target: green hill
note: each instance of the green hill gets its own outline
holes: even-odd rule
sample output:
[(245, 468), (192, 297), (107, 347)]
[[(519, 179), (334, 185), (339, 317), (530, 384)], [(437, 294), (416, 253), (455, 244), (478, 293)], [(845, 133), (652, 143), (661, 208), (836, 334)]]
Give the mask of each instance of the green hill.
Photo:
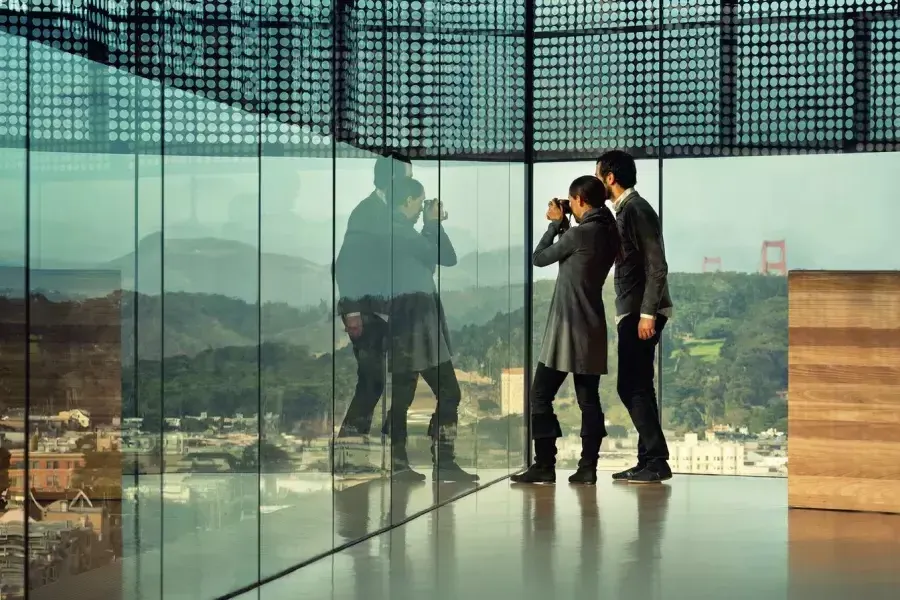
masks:
[[(327, 422), (334, 413), (341, 416), (354, 388), (356, 366), (344, 333), (335, 329), (331, 305), (324, 301), (302, 310), (283, 302), (259, 305), (222, 295), (180, 292), (157, 296), (122, 294), (122, 343), (125, 416), (211, 414), (275, 412), (289, 421)], [(666, 425), (680, 431), (701, 431), (713, 425), (727, 423), (757, 432), (772, 427), (784, 429), (786, 418), (787, 358), (787, 278), (737, 273), (692, 274), (672, 273), (669, 280), (676, 312), (666, 329), (662, 347), (662, 404)], [(444, 293), (456, 368), (487, 377), (497, 385), (502, 368), (523, 366), (525, 319), (521, 285), (471, 288)], [(629, 420), (616, 396), (616, 342), (611, 285), (606, 297), (611, 358), (609, 375), (602, 378), (602, 397), (612, 423), (628, 426)], [(553, 288), (553, 281), (536, 281), (534, 287), (533, 356), (537, 356)], [(561, 390), (560, 410), (568, 425), (576, 426), (578, 417), (568, 385)], [(500, 388), (487, 386), (485, 390), (497, 396)], [(79, 305), (91, 300), (69, 300)]]

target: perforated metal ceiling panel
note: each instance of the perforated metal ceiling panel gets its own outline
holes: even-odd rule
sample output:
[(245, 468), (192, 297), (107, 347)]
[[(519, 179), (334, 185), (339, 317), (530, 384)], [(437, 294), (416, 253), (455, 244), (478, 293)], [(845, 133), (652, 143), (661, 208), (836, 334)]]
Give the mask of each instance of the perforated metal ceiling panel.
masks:
[[(900, 139), (900, 8), (889, 0), (622, 0), (614, 3), (585, 0), (486, 1), (470, 0), (254, 0), (165, 0), (8, 0), (0, 7), (0, 48), (6, 69), (27, 72), (26, 85), (0, 85), (0, 144), (18, 146), (26, 136), (34, 150), (105, 152), (159, 151), (205, 155), (330, 154), (334, 140), (343, 144), (340, 152), (402, 150), (417, 158), (528, 160), (542, 161), (587, 158), (613, 147), (627, 148), (639, 156), (698, 156), (896, 150)], [(526, 153), (526, 124), (533, 121), (533, 157)], [(534, 31), (526, 31), (528, 8), (534, 9)], [(533, 44), (533, 65), (526, 64), (528, 44)]]

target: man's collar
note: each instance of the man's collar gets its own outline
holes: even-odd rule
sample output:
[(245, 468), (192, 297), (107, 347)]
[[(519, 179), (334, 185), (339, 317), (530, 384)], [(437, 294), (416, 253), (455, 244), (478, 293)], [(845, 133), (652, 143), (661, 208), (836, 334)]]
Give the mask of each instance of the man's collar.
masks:
[(377, 188), (374, 190), (374, 194), (380, 198), (381, 200), (386, 202), (386, 195), (384, 191)]
[(617, 198), (613, 200), (613, 205), (616, 210), (617, 211), (621, 209), (630, 197), (632, 194), (636, 193), (634, 188), (628, 188), (620, 194)]

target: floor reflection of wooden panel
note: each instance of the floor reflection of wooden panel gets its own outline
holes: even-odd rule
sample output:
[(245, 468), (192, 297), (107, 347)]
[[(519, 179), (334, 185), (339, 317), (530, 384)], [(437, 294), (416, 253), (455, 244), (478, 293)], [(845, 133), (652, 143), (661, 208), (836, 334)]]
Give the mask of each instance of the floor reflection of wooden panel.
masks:
[(789, 505), (793, 507), (900, 513), (900, 272), (799, 272), (789, 275)]
[(900, 588), (900, 515), (854, 512), (793, 509), (789, 513), (789, 555), (790, 587), (789, 598), (815, 597), (821, 600), (844, 599), (853, 596), (869, 599), (895, 598), (896, 590)]

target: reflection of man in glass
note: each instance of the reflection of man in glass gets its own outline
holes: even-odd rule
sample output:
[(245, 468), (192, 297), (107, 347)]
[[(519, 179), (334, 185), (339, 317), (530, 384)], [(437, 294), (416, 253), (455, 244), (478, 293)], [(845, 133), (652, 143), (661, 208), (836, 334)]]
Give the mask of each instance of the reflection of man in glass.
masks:
[[(394, 179), (411, 176), (412, 166), (408, 158), (395, 154), (377, 158), (374, 173), (375, 190), (354, 208), (349, 218), (345, 237), (335, 263), (335, 276), (340, 296), (338, 310), (352, 343), (357, 365), (357, 382), (354, 394), (337, 437), (346, 446), (347, 439), (370, 434), (374, 411), (384, 391), (385, 385), (385, 356), (391, 288), (391, 257), (392, 209), (390, 197)], [(363, 442), (352, 457), (345, 456), (345, 466), (362, 470), (372, 469), (368, 459), (367, 443)], [(344, 447), (348, 454), (353, 450)]]
[(11, 453), (6, 447), (6, 443), (5, 436), (0, 435), (0, 510), (5, 510), (9, 491), (9, 471), (11, 464)]
[(672, 478), (672, 473), (668, 463), (669, 453), (660, 420), (654, 382), (654, 360), (661, 333), (673, 308), (667, 283), (668, 271), (659, 217), (650, 204), (635, 191), (637, 171), (633, 157), (622, 151), (609, 151), (597, 160), (596, 175), (610, 191), (622, 240), (622, 254), (615, 268), (616, 318), (618, 333), (618, 393), (630, 416), (639, 435), (637, 466), (612, 476), (616, 480), (625, 480), (635, 483), (655, 483)]
[[(437, 266), (454, 266), (457, 261), (455, 250), (441, 223), (447, 216), (438, 200), (425, 202), (423, 185), (411, 177), (395, 182), (392, 246), (392, 283), (393, 293), (390, 309), (390, 368), (392, 375), (392, 402), (387, 426), (391, 437), (395, 474), (409, 479), (425, 477), (409, 469), (406, 449), (407, 435), (407, 412), (414, 399), (420, 374), (437, 398), (437, 408), (429, 426), (429, 435), (432, 439), (432, 455), (435, 481), (475, 481), (477, 477), (462, 470), (455, 461), (454, 445), (461, 392), (451, 360), (448, 329), (441, 301), (434, 279)], [(414, 227), (421, 214), (425, 219), (420, 233)]]

